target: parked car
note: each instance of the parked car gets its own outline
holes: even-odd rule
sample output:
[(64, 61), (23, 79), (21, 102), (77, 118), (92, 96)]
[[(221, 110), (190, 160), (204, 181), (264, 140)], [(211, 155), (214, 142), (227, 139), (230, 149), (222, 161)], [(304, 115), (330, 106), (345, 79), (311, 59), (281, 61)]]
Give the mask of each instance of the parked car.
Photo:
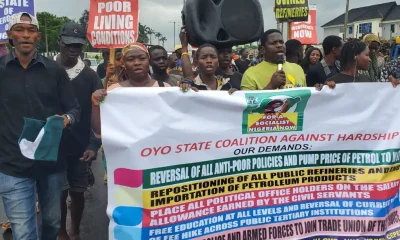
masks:
[(88, 58), (89, 61), (90, 59), (91, 64), (91, 68), (95, 71), (97, 71), (97, 68), (99, 64), (95, 58)]

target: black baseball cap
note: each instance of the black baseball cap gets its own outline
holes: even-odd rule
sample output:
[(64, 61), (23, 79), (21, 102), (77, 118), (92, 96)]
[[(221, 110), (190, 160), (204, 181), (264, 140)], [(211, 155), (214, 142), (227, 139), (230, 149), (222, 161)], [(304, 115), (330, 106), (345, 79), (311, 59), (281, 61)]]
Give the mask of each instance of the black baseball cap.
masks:
[(86, 44), (86, 33), (84, 29), (80, 24), (73, 22), (69, 22), (64, 24), (61, 28), (59, 34), (60, 39), (61, 37), (62, 42), (68, 45), (71, 44), (82, 44), (82, 45)]

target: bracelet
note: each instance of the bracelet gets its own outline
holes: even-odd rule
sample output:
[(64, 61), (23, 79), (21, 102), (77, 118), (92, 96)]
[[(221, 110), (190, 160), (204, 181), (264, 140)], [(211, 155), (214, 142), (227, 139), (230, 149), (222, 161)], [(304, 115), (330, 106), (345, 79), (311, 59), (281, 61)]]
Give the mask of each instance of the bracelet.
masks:
[(188, 52), (184, 52), (180, 55), (184, 56), (185, 55), (189, 56), (189, 53)]

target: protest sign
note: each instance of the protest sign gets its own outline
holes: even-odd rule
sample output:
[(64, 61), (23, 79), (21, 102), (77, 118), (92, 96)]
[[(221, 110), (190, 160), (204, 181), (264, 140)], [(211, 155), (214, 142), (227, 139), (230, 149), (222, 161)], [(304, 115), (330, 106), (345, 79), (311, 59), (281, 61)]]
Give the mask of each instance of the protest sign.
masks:
[(300, 41), (303, 45), (310, 44), (318, 44), (317, 30), (316, 25), (316, 19), (317, 9), (316, 5), (310, 5), (309, 12), (308, 21), (302, 22), (293, 22), (291, 25), (291, 39), (296, 39)]
[(10, 20), (11, 15), (21, 12), (26, 12), (34, 16), (36, 16), (34, 0), (0, 0), (0, 44), (8, 43), (8, 35), (7, 37), (8, 24)]
[(122, 1), (114, 0), (90, 0), (90, 9), (87, 35), (89, 41), (94, 48), (122, 48), (128, 44), (136, 41), (138, 35), (139, 13), (138, 15), (139, 9), (138, 0), (126, 0)]
[(308, 1), (309, 0), (297, 0), (293, 1), (285, 0), (275, 0), (275, 17), (278, 22), (282, 22), (303, 21), (307, 21), (309, 12)]
[(400, 90), (392, 87), (390, 83), (340, 84), (333, 90), (325, 88), (319, 92), (312, 88), (304, 88), (274, 91), (237, 92), (230, 96), (227, 92), (208, 91), (183, 93), (177, 88), (120, 88), (109, 92), (106, 101), (101, 105), (102, 135), (108, 166), (109, 203), (107, 212), (110, 216), (110, 239), (126, 240), (187, 239), (365, 239), (381, 239), (400, 234), (399, 210), (400, 150), (400, 130), (397, 120), (400, 116)]

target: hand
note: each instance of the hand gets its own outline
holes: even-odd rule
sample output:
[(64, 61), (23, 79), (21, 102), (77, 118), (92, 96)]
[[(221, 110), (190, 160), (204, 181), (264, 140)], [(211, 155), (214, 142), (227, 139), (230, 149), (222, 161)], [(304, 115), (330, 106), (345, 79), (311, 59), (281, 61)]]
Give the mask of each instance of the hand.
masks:
[(87, 150), (80, 159), (80, 161), (87, 162), (93, 160), (97, 159), (96, 158), (96, 154), (95, 152), (91, 150)]
[(108, 79), (112, 77), (113, 76), (115, 72), (115, 68), (114, 64), (108, 64), (106, 71), (106, 78), (108, 78)]
[(393, 88), (396, 88), (400, 83), (400, 81), (392, 76), (389, 76), (388, 80), (392, 83)]
[(314, 86), (317, 91), (321, 91), (324, 85), (325, 84), (318, 83)]
[(282, 71), (277, 71), (272, 75), (271, 80), (267, 87), (267, 88), (272, 89), (277, 89), (285, 85), (286, 83), (286, 77), (285, 72), (281, 70)]
[(187, 48), (188, 46), (188, 42), (187, 35), (186, 26), (183, 26), (181, 29), (179, 36), (181, 42), (182, 48), (183, 50), (183, 48)]
[(196, 92), (200, 91), (195, 87), (194, 87), (191, 85), (192, 81), (183, 81), (181, 84), (178, 80), (177, 84), (178, 88), (179, 86), (182, 92), (187, 92), (191, 89)]
[(70, 122), (68, 118), (64, 115), (54, 115), (58, 117), (62, 117), (64, 119), (63, 128), (66, 128), (69, 124), (70, 126)]
[(337, 84), (333, 81), (329, 80), (324, 84), (326, 85), (331, 89), (335, 89), (336, 85)]
[(99, 89), (101, 90), (96, 90), (92, 95), (92, 104), (96, 106), (97, 106), (101, 103), (100, 102), (104, 101), (104, 100), (107, 95), (107, 91), (103, 89)]
[(231, 88), (228, 92), (230, 96), (231, 95), (235, 92), (239, 90), (235, 88)]

